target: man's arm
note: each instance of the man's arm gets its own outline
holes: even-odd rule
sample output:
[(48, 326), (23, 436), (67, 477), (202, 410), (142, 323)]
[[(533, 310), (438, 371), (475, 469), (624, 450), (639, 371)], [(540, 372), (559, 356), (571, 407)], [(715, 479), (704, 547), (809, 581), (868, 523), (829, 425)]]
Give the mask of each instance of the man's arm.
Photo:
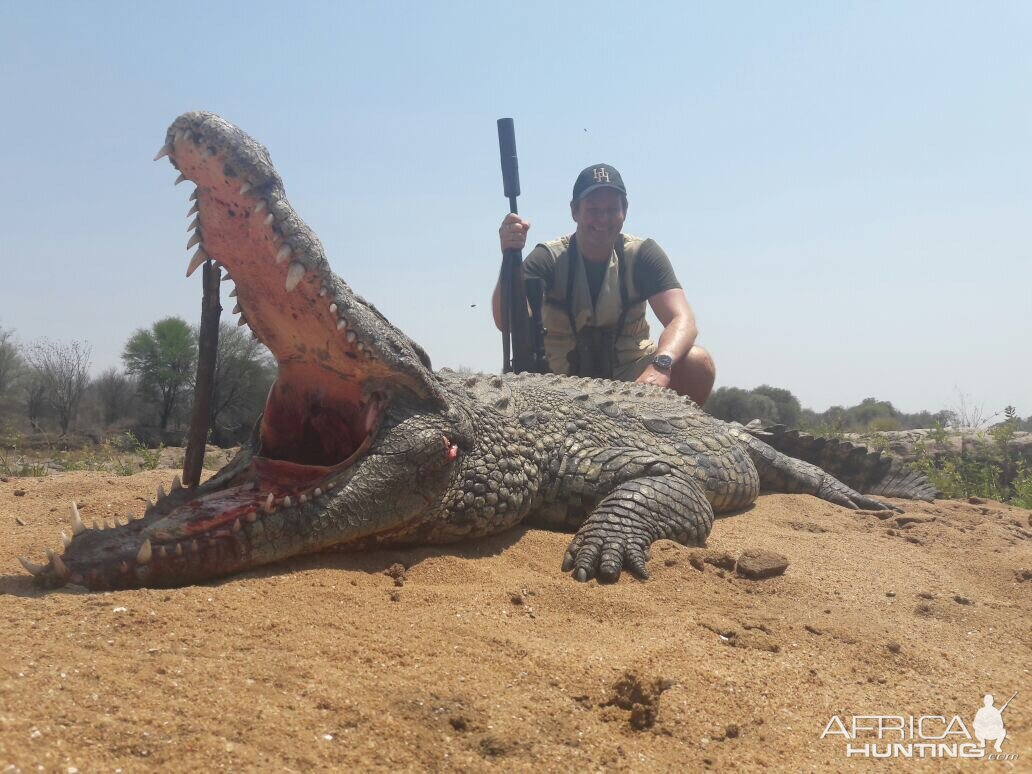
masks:
[[(673, 288), (648, 297), (649, 306), (663, 326), (663, 330), (659, 338), (657, 353), (669, 355), (675, 363), (681, 360), (694, 344), (698, 333), (694, 314), (682, 288)], [(663, 374), (650, 364), (635, 381), (641, 383), (656, 384), (663, 387), (668, 387), (671, 378), (669, 374)]]

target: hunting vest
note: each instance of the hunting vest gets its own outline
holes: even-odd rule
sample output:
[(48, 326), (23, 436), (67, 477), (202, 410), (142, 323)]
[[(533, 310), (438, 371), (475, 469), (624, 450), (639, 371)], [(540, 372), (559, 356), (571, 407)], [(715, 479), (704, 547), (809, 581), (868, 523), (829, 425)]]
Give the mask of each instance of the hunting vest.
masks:
[(552, 287), (547, 290), (542, 308), (542, 322), (547, 332), (545, 348), (550, 370), (559, 374), (572, 374), (570, 355), (578, 350), (578, 336), (583, 347), (588, 334), (607, 334), (601, 337), (594, 335), (592, 341), (606, 341), (612, 351), (604, 354), (610, 360), (614, 371), (642, 357), (651, 347), (644, 299), (640, 295), (634, 283), (634, 269), (642, 238), (621, 234), (611, 256), (596, 301), (592, 303), (591, 292), (583, 260), (577, 251), (575, 237), (567, 236), (543, 244), (554, 259)]

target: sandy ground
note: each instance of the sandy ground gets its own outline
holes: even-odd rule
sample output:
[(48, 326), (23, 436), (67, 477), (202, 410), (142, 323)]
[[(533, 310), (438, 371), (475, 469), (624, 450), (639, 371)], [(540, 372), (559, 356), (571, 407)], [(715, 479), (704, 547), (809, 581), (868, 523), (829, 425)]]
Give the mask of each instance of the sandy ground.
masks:
[(849, 512), (806, 496), (766, 495), (749, 511), (717, 521), (708, 546), (715, 556), (755, 547), (784, 553), (791, 565), (782, 577), (753, 582), (700, 560), (698, 551), (664, 541), (653, 547), (648, 583), (625, 579), (616, 585), (578, 584), (558, 571), (568, 535), (519, 529), (474, 544), (358, 555), (334, 553), (301, 558), (212, 584), (181, 589), (96, 593), (75, 589), (44, 593), (33, 587), (14, 557), (56, 547), (73, 497), (87, 519), (134, 510), (171, 471), (151, 471), (124, 479), (97, 472), (0, 481), (0, 622), (0, 771), (320, 769), (482, 771), (869, 770), (876, 762), (846, 758), (842, 735), (820, 738), (832, 715), (849, 724), (853, 715), (959, 715), (969, 729), (985, 692), (1001, 701), (1021, 691), (1004, 715), (1009, 735), (1002, 749), (1017, 761), (928, 760), (910, 765), (931, 771), (1032, 770), (1032, 562), (1030, 512), (989, 502), (909, 503), (903, 519)]

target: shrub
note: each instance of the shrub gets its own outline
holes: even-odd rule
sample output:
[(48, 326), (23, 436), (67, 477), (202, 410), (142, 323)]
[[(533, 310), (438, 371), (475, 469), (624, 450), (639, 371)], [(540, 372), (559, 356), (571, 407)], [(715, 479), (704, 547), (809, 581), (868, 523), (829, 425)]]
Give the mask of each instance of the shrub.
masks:
[[(936, 456), (930, 453), (925, 443), (917, 444), (917, 458), (913, 466), (928, 477), (946, 498), (963, 498), (975, 496), (1009, 503), (1021, 507), (1032, 508), (1032, 473), (1018, 454), (1008, 444), (1015, 434), (1018, 421), (1014, 407), (1007, 407), (1004, 412), (1006, 419), (989, 431), (989, 440), (977, 440), (974, 445), (959, 452), (947, 451)], [(929, 435), (929, 440), (940, 449), (948, 448), (949, 432), (938, 422)]]

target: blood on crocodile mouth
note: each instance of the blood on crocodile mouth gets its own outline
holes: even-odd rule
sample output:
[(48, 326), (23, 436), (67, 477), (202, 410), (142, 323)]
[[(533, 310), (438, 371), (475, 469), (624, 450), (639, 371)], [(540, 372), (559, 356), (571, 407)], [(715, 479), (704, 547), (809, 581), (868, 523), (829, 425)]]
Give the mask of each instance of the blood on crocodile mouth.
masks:
[(359, 403), (330, 399), (305, 386), (300, 400), (285, 401), (282, 394), (298, 392), (279, 380), (270, 393), (261, 427), (260, 447), (247, 468), (224, 489), (186, 501), (153, 524), (150, 537), (159, 544), (193, 539), (202, 533), (224, 538), (239, 534), (243, 527), (284, 507), (303, 506), (328, 494), (345, 478), (348, 470), (367, 451), (383, 413), (383, 402), (377, 394)]
[(175, 584), (179, 574), (207, 566), (230, 565), (250, 552), (254, 535), (266, 518), (303, 519), (306, 506), (320, 508), (319, 500), (333, 496), (333, 490), (350, 477), (350, 467), (366, 453), (383, 417), (384, 401), (377, 393), (359, 402), (344, 392), (316, 391), (306, 386), (301, 400), (285, 400), (296, 392), (289, 381), (278, 383), (271, 392), (263, 421), (259, 452), (221, 488), (210, 492), (182, 488), (177, 477), (169, 494), (159, 485), (157, 499), (142, 517), (124, 524), (94, 523), (92, 530), (83, 523), (76, 504), (72, 503), (71, 525), (74, 541), (64, 536), (65, 553), (48, 552), (48, 565), (39, 565), (21, 558), (22, 565), (44, 585), (55, 586), (70, 582), (97, 588), (120, 588), (146, 582), (154, 585)]

